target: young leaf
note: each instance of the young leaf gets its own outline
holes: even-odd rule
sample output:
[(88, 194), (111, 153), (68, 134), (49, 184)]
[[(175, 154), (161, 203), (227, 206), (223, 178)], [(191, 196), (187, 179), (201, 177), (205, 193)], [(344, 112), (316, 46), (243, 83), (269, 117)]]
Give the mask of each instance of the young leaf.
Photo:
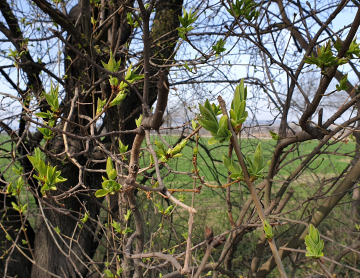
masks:
[(112, 100), (109, 106), (110, 107), (115, 106), (121, 103), (124, 98), (125, 100), (125, 98), (127, 94), (125, 93), (122, 92), (124, 91), (120, 91), (116, 97)]
[(271, 226), (268, 222), (266, 219), (264, 222), (263, 229), (264, 227), (265, 237), (270, 240), (271, 239), (274, 237), (273, 230)]
[(121, 62), (121, 58), (117, 63), (114, 57), (112, 52), (110, 50), (110, 56), (109, 60), (107, 64), (102, 61), (101, 62), (104, 68), (109, 71), (112, 72), (117, 72), (119, 70)]
[(311, 257), (315, 259), (321, 258), (323, 255), (322, 249), (323, 251), (324, 244), (323, 240), (320, 239), (320, 235), (318, 230), (311, 224), (310, 223), (309, 230), (309, 235), (305, 235), (305, 242), (307, 251), (306, 255), (307, 257)]
[(269, 131), (269, 132), (273, 140), (279, 140), (280, 138), (280, 136), (276, 133), (270, 130)]
[(100, 198), (106, 196), (108, 193), (109, 195), (109, 190), (101, 189), (100, 189), (96, 191), (95, 196), (95, 197)]
[(99, 98), (98, 97), (97, 106), (96, 115), (100, 114), (107, 101), (107, 99), (104, 99), (103, 101)]
[(135, 120), (136, 126), (139, 127), (140, 127), (142, 121), (143, 115), (141, 114), (139, 118)]
[(347, 80), (348, 74), (347, 74), (345, 75), (344, 75), (340, 81), (340, 83), (341, 84), (337, 85), (336, 86), (337, 91), (341, 91), (342, 90), (346, 91), (349, 87), (347, 85)]

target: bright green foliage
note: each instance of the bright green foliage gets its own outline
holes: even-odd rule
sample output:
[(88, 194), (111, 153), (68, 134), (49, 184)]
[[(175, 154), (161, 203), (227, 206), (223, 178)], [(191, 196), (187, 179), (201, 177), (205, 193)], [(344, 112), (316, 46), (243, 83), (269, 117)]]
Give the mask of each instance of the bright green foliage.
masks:
[(162, 214), (167, 216), (170, 215), (173, 208), (173, 205), (171, 205), (165, 209), (163, 208), (162, 204), (159, 203), (159, 204), (154, 203), (154, 204), (158, 209), (158, 211)]
[(265, 238), (270, 239), (272, 239), (274, 236), (272, 226), (267, 222), (269, 221), (265, 220), (263, 226), (263, 227), (265, 234)]
[(230, 176), (231, 178), (240, 180), (243, 179), (243, 173), (239, 165), (239, 163), (234, 161), (233, 158), (229, 158), (228, 156), (224, 155), (223, 158), (224, 165), (231, 174)]
[(83, 223), (86, 223), (89, 217), (88, 213), (86, 211), (84, 217), (79, 220)]
[(193, 72), (194, 67), (192, 68), (191, 69), (186, 61), (185, 62), (183, 65), (185, 68), (186, 69), (190, 72)]
[(128, 209), (126, 214), (124, 214), (124, 217), (127, 222), (130, 218), (131, 214), (131, 210), (129, 209)]
[(45, 140), (49, 140), (53, 138), (53, 134), (52, 130), (51, 130), (47, 128), (43, 128), (37, 127), (37, 128), (43, 135)]
[(117, 222), (113, 220), (111, 224), (112, 228), (113, 227), (117, 233), (122, 234), (122, 231), (120, 223)]
[(115, 277), (113, 273), (112, 274), (111, 270), (107, 270), (109, 269), (105, 270), (104, 269), (104, 274), (105, 274), (107, 278), (114, 278)]
[(52, 82), (51, 81), (51, 85), (49, 94), (47, 94), (44, 92), (43, 91), (43, 96), (46, 98), (47, 102), (50, 106), (52, 111), (54, 112), (58, 112), (59, 106), (58, 93), (59, 89), (59, 85), (58, 85), (55, 87), (54, 87)]
[[(47, 119), (47, 123), (50, 127), (54, 127), (55, 123), (57, 116), (56, 114), (59, 113), (59, 103), (58, 96), (59, 86), (58, 84), (55, 88), (51, 82), (51, 86), (49, 94), (44, 93), (43, 91), (43, 96), (44, 96), (51, 109), (51, 111), (35, 113), (35, 115), (44, 119)], [(45, 140), (49, 140), (53, 138), (53, 133), (50, 129), (46, 128), (38, 128), (38, 129), (43, 135)]]
[(13, 196), (18, 195), (20, 194), (25, 183), (22, 177), (19, 177), (16, 182), (16, 184), (14, 187), (13, 183), (11, 183), (8, 185), (6, 193), (9, 194), (11, 194)]
[(236, 2), (232, 4), (232, 11), (231, 9), (227, 9), (227, 10), (232, 16), (237, 17), (242, 16), (249, 21), (254, 20), (252, 19), (257, 19), (260, 14), (260, 13), (256, 8), (257, 4), (252, 0), (236, 0)]
[(317, 46), (317, 57), (316, 57), (313, 52), (311, 57), (305, 56), (304, 62), (310, 64), (314, 64), (318, 67), (323, 71), (328, 67), (331, 67), (340, 65), (344, 64), (348, 62), (347, 58), (339, 58), (335, 56), (334, 55), (331, 48), (331, 44), (329, 40), (325, 45), (321, 46), (322, 47)]
[(249, 166), (248, 170), (251, 178), (253, 180), (255, 180), (262, 177), (263, 175), (262, 173), (264, 169), (269, 163), (270, 162), (264, 162), (263, 153), (262, 146), (261, 148), (261, 143), (259, 143), (255, 151), (253, 158), (247, 157), (246, 158), (247, 161)]
[[(356, 36), (355, 38), (351, 43), (348, 50), (344, 56), (350, 59), (360, 58), (360, 44), (357, 44), (356, 40), (357, 40)], [(338, 39), (335, 43), (334, 45), (335, 49), (339, 52), (341, 48), (342, 44), (342, 42)]]
[(141, 122), (142, 122), (143, 115), (141, 114), (138, 119), (135, 120), (136, 126), (139, 127), (141, 126)]
[(192, 13), (192, 9), (191, 8), (188, 14), (184, 8), (183, 9), (183, 17), (179, 16), (178, 16), (182, 27), (178, 27), (177, 30), (179, 31), (179, 35), (182, 39), (186, 40), (186, 34), (191, 31), (191, 30), (195, 28), (191, 26), (196, 20), (197, 19), (196, 14), (196, 12)]
[(26, 213), (27, 211), (27, 206), (28, 204), (23, 205), (25, 206), (20, 206), (15, 203), (16, 202), (11, 202), (13, 209), (19, 212), (20, 213)]
[(50, 118), (54, 116), (53, 113), (52, 113), (49, 111), (45, 112), (39, 112), (34, 114), (37, 116), (43, 118)]
[(166, 148), (163, 143), (159, 142), (160, 141), (155, 140), (155, 145), (157, 146), (158, 150), (155, 150), (156, 153), (158, 157), (162, 162), (167, 163), (170, 158), (174, 158), (182, 156), (182, 154), (180, 153), (185, 146), (187, 142), (187, 140), (183, 140), (172, 149), (171, 148), (167, 149)]
[(109, 75), (109, 82), (111, 86), (117, 86), (119, 82), (118, 78), (114, 77), (111, 75)]
[(124, 100), (127, 94), (125, 93), (122, 92), (124, 91), (120, 91), (117, 95), (110, 103), (109, 107), (111, 107), (119, 104), (123, 101), (121, 100)]
[(217, 104), (213, 103), (212, 102), (211, 107), (215, 114), (217, 116), (222, 114), (222, 111), (220, 105), (215, 105)]
[[(128, 145), (124, 145), (120, 139), (119, 140), (119, 149), (118, 147), (120, 154), (121, 154), (125, 153), (128, 149)], [(126, 158), (123, 154), (122, 157), (125, 161), (126, 159)]]
[(348, 74), (344, 75), (340, 81), (340, 84), (338, 85), (336, 85), (336, 90), (339, 91), (343, 90), (346, 91), (349, 87), (347, 85), (347, 80)]
[(116, 182), (117, 174), (116, 168), (115, 170), (113, 164), (113, 163), (110, 157), (108, 157), (106, 165), (106, 174), (107, 172), (108, 179), (106, 179), (103, 175), (102, 189), (97, 190), (95, 194), (97, 198), (103, 197), (109, 194), (113, 195), (116, 192), (120, 190), (122, 186)]
[(226, 42), (227, 41), (225, 41), (221, 38), (216, 44), (212, 46), (212, 49), (215, 51), (216, 55), (217, 56), (223, 52), (226, 51), (226, 47), (225, 49), (224, 46)]
[(111, 72), (118, 72), (121, 64), (121, 58), (117, 63), (114, 57), (112, 52), (110, 50), (110, 56), (109, 60), (107, 64), (105, 62), (101, 61), (102, 64), (105, 69)]
[(53, 167), (50, 165), (45, 165), (45, 164), (41, 155), (41, 152), (39, 148), (35, 148), (35, 156), (27, 156), (34, 168), (38, 173), (38, 175), (34, 175), (34, 178), (36, 178), (41, 186), (41, 193), (43, 193), (50, 190), (55, 190), (57, 189), (55, 185), (55, 184), (64, 182), (68, 179), (66, 179), (60, 176), (61, 175), (61, 171), (56, 170), (57, 166)]
[(135, 71), (136, 73), (139, 67), (134, 70), (132, 70), (132, 64), (130, 64), (130, 65), (125, 76), (125, 80), (126, 80), (131, 84), (133, 84), (135, 81), (140, 80), (144, 78), (144, 75), (140, 75), (135, 73)]
[(134, 28), (138, 27), (138, 23), (136, 20), (135, 23), (132, 17), (132, 13), (130, 12), (128, 12), (127, 15), (127, 22), (130, 26)]
[(241, 127), (243, 123), (246, 119), (248, 115), (248, 112), (244, 109), (246, 109), (247, 89), (247, 87), (244, 87), (244, 79), (242, 79), (239, 85), (236, 87), (233, 100), (231, 104), (230, 117), (232, 126), (236, 134), (240, 132), (241, 131)]
[(200, 103), (199, 108), (202, 118), (198, 120), (201, 125), (212, 134), (213, 137), (209, 139), (208, 143), (211, 145), (220, 142), (220, 143), (230, 140), (231, 134), (228, 128), (227, 116), (222, 116), (218, 122), (217, 115), (218, 111), (216, 105), (212, 106), (207, 99), (203, 107)]
[(105, 105), (107, 101), (107, 99), (106, 99), (102, 101), (99, 97), (97, 103), (97, 108), (96, 113), (97, 115), (100, 114)]
[(185, 146), (186, 146), (187, 142), (187, 140), (182, 140), (181, 142), (174, 147), (171, 151), (171, 157), (178, 157), (182, 155), (181, 153), (180, 155), (180, 153)]
[(198, 123), (196, 123), (193, 119), (191, 122), (193, 130), (197, 129), (198, 127)]
[(269, 131), (269, 132), (273, 140), (279, 140), (280, 138), (280, 136), (276, 133), (270, 130)]
[(323, 240), (320, 240), (320, 235), (318, 230), (311, 224), (310, 223), (309, 230), (309, 235), (306, 235), (305, 238), (306, 249), (307, 249), (306, 257), (310, 257), (316, 259), (320, 258), (324, 255), (322, 251), (324, 247), (324, 243)]
[(231, 136), (231, 133), (228, 128), (228, 117), (224, 115), (224, 116), (221, 117), (219, 121), (219, 128), (217, 133), (214, 137), (210, 138), (208, 142), (210, 146), (211, 145), (219, 142), (221, 143), (225, 141), (229, 141)]

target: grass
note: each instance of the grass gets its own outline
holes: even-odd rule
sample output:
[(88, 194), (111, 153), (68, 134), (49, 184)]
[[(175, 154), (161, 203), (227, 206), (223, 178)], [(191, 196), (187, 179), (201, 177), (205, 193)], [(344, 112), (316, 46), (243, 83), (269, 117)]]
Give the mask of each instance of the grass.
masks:
[[(285, 210), (289, 210), (295, 208), (302, 202), (313, 195), (318, 189), (323, 180), (339, 175), (349, 163), (354, 152), (355, 142), (330, 142), (321, 149), (321, 154), (317, 155), (314, 159), (295, 181), (290, 185), (296, 189), (295, 193)], [(195, 236), (194, 244), (203, 240), (204, 226), (211, 225), (216, 235), (230, 228), (226, 203), (226, 188), (211, 188), (203, 186), (201, 193), (195, 195), (195, 207), (198, 212), (195, 216), (194, 232)], [(198, 166), (200, 173), (208, 183), (215, 185), (221, 185), (226, 183), (227, 170), (222, 161), (222, 156), (229, 153), (227, 143), (208, 146), (208, 138), (200, 138), (199, 143)], [(285, 151), (293, 147), (292, 151), (280, 165), (281, 169), (274, 178), (273, 194), (282, 185), (282, 181), (287, 178), (318, 145), (320, 141), (312, 140), (293, 146), (289, 146)], [(352, 242), (346, 242), (346, 235), (341, 223), (335, 220), (350, 216), (348, 214), (350, 203), (334, 209), (330, 218), (323, 222), (321, 233), (325, 234), (329, 231), (335, 233), (332, 237), (349, 245)], [(239, 245), (239, 259), (234, 261), (234, 268), (239, 269), (246, 268), (245, 264), (251, 263), (251, 258), (261, 231), (260, 228), (254, 232), (246, 235)], [(168, 207), (162, 197), (155, 194), (149, 200), (145, 194), (141, 192), (137, 195), (141, 198), (139, 200), (143, 205), (144, 215), (149, 215), (147, 228), (151, 234), (162, 222), (160, 214), (153, 218), (153, 203), (162, 202), (164, 207)], [(193, 179), (189, 175), (172, 173), (164, 166), (161, 170), (166, 187), (170, 189), (193, 189)], [(168, 164), (174, 171), (191, 173), (193, 168), (192, 159), (192, 154), (195, 142), (189, 141), (182, 152), (183, 156), (169, 160)], [(270, 161), (276, 144), (274, 140), (241, 139), (241, 152), (246, 156), (252, 156), (258, 143), (261, 142), (266, 160)], [(235, 220), (249, 194), (244, 183), (231, 185), (232, 212)], [(183, 210), (176, 210), (173, 216), (173, 222), (179, 232), (178, 236), (181, 242), (185, 239), (180, 235), (186, 233), (188, 217), (187, 212)], [(10, 160), (1, 156), (12, 149), (12, 145), (7, 136), (0, 136), (0, 146), (3, 141), (0, 155), (0, 165), (2, 173)], [(178, 198), (185, 198), (184, 203), (191, 205), (192, 193), (177, 193), (173, 195)], [(140, 167), (145, 167), (150, 164), (149, 153), (144, 151), (140, 160)], [(7, 172), (3, 174), (8, 182), (16, 178), (10, 166), (9, 166)], [(294, 211), (286, 216), (293, 219), (301, 219), (300, 215), (303, 211)], [(172, 228), (164, 221), (162, 234), (171, 233)], [(177, 137), (163, 136), (170, 145), (176, 143)], [(313, 201), (307, 208), (309, 212), (320, 205)], [(21, 195), (22, 203), (28, 201), (33, 202), (32, 198), (27, 199), (26, 192)], [(280, 234), (290, 227), (286, 225), (276, 230)], [(327, 244), (329, 255), (332, 248), (337, 248)], [(344, 202), (351, 200), (351, 196), (345, 196)], [(137, 180), (141, 181), (144, 177), (142, 173)], [(147, 179), (147, 185), (151, 185), (151, 179)], [(271, 277), (277, 277), (275, 269)], [(34, 208), (35, 204), (30, 204), (29, 208)], [(152, 136), (152, 141), (159, 138)], [(150, 173), (155, 169), (151, 169), (146, 172)], [(34, 219), (30, 218), (32, 226)], [(196, 187), (201, 184), (197, 181)], [(324, 186), (323, 191), (328, 187)], [(286, 240), (286, 235), (282, 238)]]

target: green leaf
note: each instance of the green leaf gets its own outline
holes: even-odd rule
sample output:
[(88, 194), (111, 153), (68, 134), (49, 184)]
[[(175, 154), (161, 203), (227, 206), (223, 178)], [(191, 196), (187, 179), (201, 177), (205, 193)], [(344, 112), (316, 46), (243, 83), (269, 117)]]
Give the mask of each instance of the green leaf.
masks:
[(159, 212), (163, 214), (164, 213), (164, 209), (162, 205), (163, 204), (158, 203), (160, 204), (155, 203), (154, 204), (158, 209)]
[(141, 122), (142, 122), (143, 115), (141, 114), (139, 118), (135, 120), (136, 126), (139, 127), (141, 126)]
[(345, 75), (344, 75), (340, 81), (340, 83), (341, 84), (337, 85), (336, 86), (337, 91), (341, 91), (342, 90), (346, 91), (349, 87), (348, 88), (347, 83), (348, 79), (347, 81), (348, 74), (347, 74)]
[(52, 117), (52, 113), (48, 111), (46, 112), (41, 112), (35, 113), (35, 115), (41, 118), (50, 118)]
[(128, 145), (124, 145), (120, 139), (119, 140), (119, 150), (120, 154), (121, 154), (125, 153), (128, 149)]
[(219, 128), (219, 125), (216, 119), (216, 121), (211, 121), (203, 119), (198, 119), (199, 122), (202, 127), (210, 132), (214, 135), (216, 134)]
[(121, 226), (120, 223), (117, 222), (113, 220), (111, 224), (114, 229), (115, 229), (117, 233), (121, 234), (122, 232)]
[(191, 120), (193, 130), (197, 129), (198, 125), (193, 119), (192, 122)]
[(110, 157), (107, 158), (106, 168), (106, 172), (109, 178), (110, 178), (111, 173), (112, 169), (113, 171), (114, 169), (113, 163)]
[(173, 208), (173, 205), (171, 205), (167, 208), (166, 209), (164, 212), (164, 215), (170, 215), (171, 212)]
[(144, 78), (144, 75), (139, 75), (134, 73), (138, 70), (139, 67), (132, 71), (132, 64), (130, 64), (130, 65), (125, 76), (125, 80), (126, 80), (130, 83), (132, 84), (133, 83), (138, 80), (140, 80)]
[(124, 100), (127, 94), (122, 92), (121, 90), (116, 97), (112, 100), (109, 106), (110, 107), (115, 106), (121, 103), (122, 101), (123, 100)]
[(117, 63), (114, 57), (112, 52), (110, 50), (110, 56), (109, 60), (107, 64), (102, 61), (101, 62), (104, 68), (109, 71), (112, 72), (117, 72), (119, 70), (121, 62), (121, 58)]
[(107, 101), (107, 99), (103, 100), (103, 101), (99, 98), (98, 97), (97, 106), (96, 115), (100, 114), (101, 113), (103, 108), (105, 105)]
[(42, 128), (38, 127), (37, 128), (43, 135), (45, 140), (51, 140), (53, 137), (53, 133), (50, 129), (46, 128)]
[(259, 5), (252, 0), (236, 0), (236, 2), (231, 4), (232, 8), (233, 9), (227, 9), (227, 10), (232, 16), (237, 17), (237, 18), (241, 16), (250, 21), (257, 19), (260, 14), (260, 12), (255, 8)]
[(279, 140), (280, 138), (280, 136), (276, 133), (270, 130), (269, 131), (269, 132), (273, 140)]
[(19, 206), (14, 202), (11, 202), (13, 209), (19, 212), (21, 212), (21, 210)]
[(228, 171), (231, 173), (230, 177), (234, 179), (239, 179), (243, 177), (243, 174), (241, 169), (238, 163), (233, 160), (234, 159), (227, 157), (229, 156), (223, 155), (223, 162)]
[(95, 197), (100, 198), (106, 196), (108, 194), (109, 194), (110, 191), (108, 191), (110, 190), (100, 189), (96, 191), (95, 196)]
[(86, 223), (89, 217), (88, 213), (86, 211), (84, 217), (79, 220), (83, 223)]
[(221, 38), (216, 44), (212, 46), (212, 49), (216, 52), (214, 53), (219, 54), (225, 51), (226, 51), (226, 47), (225, 49), (224, 46), (226, 42)]
[(128, 209), (126, 214), (124, 214), (124, 217), (127, 222), (130, 218), (131, 214), (132, 211), (129, 209)]
[(263, 151), (261, 145), (261, 143), (259, 142), (255, 151), (254, 155), (253, 164), (255, 168), (257, 170), (261, 168), (263, 164)]
[(265, 220), (263, 226), (265, 234), (265, 237), (268, 239), (270, 239), (274, 237), (273, 230), (271, 226), (268, 222), (269, 221)]
[(322, 251), (324, 247), (324, 241), (320, 239), (320, 235), (317, 229), (311, 224), (310, 223), (309, 230), (309, 235), (305, 235), (305, 240), (306, 248), (308, 252), (306, 254), (307, 257), (311, 257), (317, 259), (322, 257), (323, 256), (323, 252)]

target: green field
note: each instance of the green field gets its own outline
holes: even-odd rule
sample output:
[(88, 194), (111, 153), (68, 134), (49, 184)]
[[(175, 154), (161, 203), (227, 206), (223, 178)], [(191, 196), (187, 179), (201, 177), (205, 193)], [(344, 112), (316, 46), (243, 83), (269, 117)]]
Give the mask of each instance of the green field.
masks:
[[(315, 157), (305, 170), (289, 185), (295, 189), (295, 193), (284, 211), (295, 208), (319, 189), (319, 185), (325, 180), (340, 174), (350, 162), (355, 149), (355, 143), (331, 142), (321, 149), (321, 154)], [(230, 228), (226, 202), (226, 188), (212, 188), (203, 186), (200, 194), (195, 194), (194, 205), (198, 212), (195, 214), (194, 243), (202, 241), (204, 226), (208, 225), (212, 227), (216, 235)], [(228, 153), (228, 144), (207, 145), (208, 138), (201, 138), (199, 142), (198, 164), (199, 172), (206, 182), (212, 185), (226, 185), (227, 171), (222, 162), (222, 156)], [(173, 173), (163, 166), (161, 172), (164, 177), (165, 186), (169, 189), (192, 189), (194, 179), (184, 173), (191, 173), (193, 169), (192, 156), (195, 141), (189, 141), (182, 152), (183, 156), (172, 159), (168, 162), (169, 168), (184, 174)], [(317, 145), (320, 141), (313, 140), (294, 146), (289, 146), (285, 151), (293, 147), (293, 151), (280, 164), (281, 169), (275, 177), (273, 185), (273, 193), (281, 186), (283, 182)], [(142, 192), (138, 193), (139, 202), (143, 202), (144, 216), (149, 215), (145, 220), (150, 233), (162, 224), (162, 235), (171, 234), (171, 227), (162, 218), (161, 214), (154, 215), (154, 203), (162, 203), (164, 207), (168, 207), (165, 201), (160, 195), (152, 194), (150, 199)], [(19, 163), (15, 162), (9, 168), (9, 152), (14, 145), (8, 142), (9, 137), (1, 135), (0, 165), (2, 174), (5, 168), (4, 176), (8, 182), (15, 179), (17, 175), (12, 170), (13, 166), (19, 167)], [(252, 252), (256, 245), (261, 229), (247, 235), (249, 238), (241, 242), (238, 250), (247, 250), (245, 256), (241, 251), (239, 258), (233, 261), (235, 268), (240, 269), (246, 267), (243, 262), (251, 263)], [(270, 161), (276, 144), (275, 140), (242, 139), (241, 144), (242, 153), (246, 156), (252, 156), (258, 143), (261, 142), (266, 160)], [(231, 186), (232, 213), (235, 220), (248, 196), (248, 189), (244, 183), (239, 183)], [(342, 233), (341, 227), (335, 218), (347, 217), (344, 212), (349, 210), (350, 204), (346, 206), (339, 206), (332, 213), (333, 218), (328, 218), (322, 225), (328, 230), (337, 230), (339, 241), (346, 240), (347, 235)], [(173, 222), (179, 232), (180, 241), (186, 240), (180, 235), (187, 232), (188, 213), (184, 210), (174, 210)], [(27, 190), (21, 196), (21, 203), (30, 202), (29, 208), (30, 212), (29, 219), (32, 226), (36, 223), (32, 213), (37, 211), (37, 206)], [(192, 200), (192, 193), (186, 192), (175, 192), (174, 197), (183, 199), (186, 204), (190, 205)], [(150, 164), (149, 153), (143, 149), (140, 161), (140, 167), (146, 167)], [(292, 219), (301, 219), (302, 209), (288, 214), (285, 216)], [(176, 141), (177, 137), (166, 136), (162, 137), (172, 146)], [(288, 230), (289, 225), (277, 229), (278, 234)], [(310, 211), (319, 205), (313, 202), (306, 208)], [(144, 181), (145, 173), (141, 173), (138, 178), (138, 182)], [(151, 174), (155, 176), (153, 167), (146, 172), (147, 177)], [(151, 178), (147, 178), (146, 184), (151, 186)], [(344, 202), (349, 201), (351, 196), (344, 197)], [(325, 184), (322, 190), (325, 191), (330, 184)], [(155, 136), (152, 136), (151, 140), (161, 140)], [(272, 277), (278, 277), (275, 270)], [(196, 187), (201, 185), (196, 179)], [(329, 244), (329, 248), (336, 248)], [(147, 147), (144, 142), (143, 147)]]

